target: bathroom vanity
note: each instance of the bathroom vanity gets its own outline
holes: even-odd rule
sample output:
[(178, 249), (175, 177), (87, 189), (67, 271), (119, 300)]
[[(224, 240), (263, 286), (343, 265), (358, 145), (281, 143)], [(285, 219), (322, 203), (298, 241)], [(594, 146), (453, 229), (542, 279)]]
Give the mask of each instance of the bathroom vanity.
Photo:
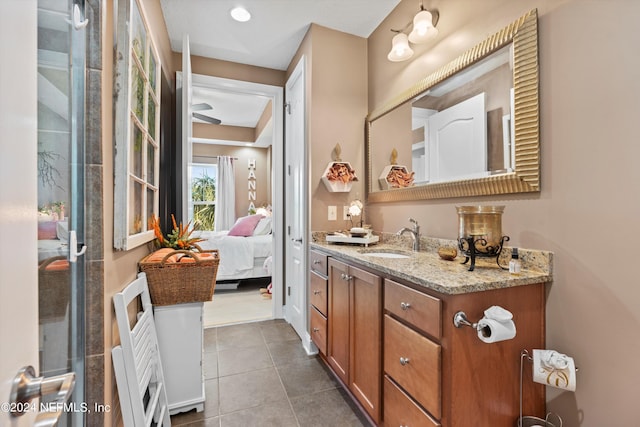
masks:
[[(376, 425), (407, 425), (461, 427), (476, 425), (499, 427), (514, 427), (519, 413), (520, 354), (522, 349), (545, 348), (545, 283), (551, 281), (551, 254), (531, 251), (523, 254), (524, 272), (514, 277), (496, 265), (495, 260), (480, 260), (471, 272), (460, 257), (448, 262), (440, 259), (433, 247), (414, 253), (408, 248), (385, 244), (370, 248), (336, 245), (318, 242), (310, 246), (310, 332), (323, 360), (343, 383), (354, 399)], [(472, 323), (483, 317), (484, 310), (495, 304), (512, 312), (517, 331), (515, 338), (493, 343), (483, 343), (474, 327), (454, 327), (453, 319), (456, 312), (463, 311)], [(523, 411), (527, 414), (545, 415), (544, 385), (534, 384), (529, 374), (532, 366), (525, 365)]]

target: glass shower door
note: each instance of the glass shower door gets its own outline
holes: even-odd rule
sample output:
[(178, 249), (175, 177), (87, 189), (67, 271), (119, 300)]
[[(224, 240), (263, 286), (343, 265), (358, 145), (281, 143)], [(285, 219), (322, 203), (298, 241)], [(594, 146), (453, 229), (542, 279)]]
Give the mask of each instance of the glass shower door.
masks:
[(85, 31), (82, 25), (84, 13), (84, 0), (38, 0), (38, 211), (38, 229), (39, 347), (40, 357), (39, 376), (59, 375), (71, 371), (76, 372), (76, 383), (69, 407), (62, 416), (58, 426), (82, 426), (84, 422), (84, 350), (85, 268), (83, 256), (73, 257), (82, 245), (73, 241), (84, 242), (84, 141)]

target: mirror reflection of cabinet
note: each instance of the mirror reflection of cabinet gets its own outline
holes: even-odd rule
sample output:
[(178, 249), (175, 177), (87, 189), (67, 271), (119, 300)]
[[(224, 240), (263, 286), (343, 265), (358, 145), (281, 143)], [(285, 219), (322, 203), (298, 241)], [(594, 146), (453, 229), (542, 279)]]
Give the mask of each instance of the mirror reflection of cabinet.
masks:
[(436, 111), (418, 107), (412, 107), (412, 133), (413, 137), (411, 146), (412, 150), (412, 170), (415, 172), (414, 181), (416, 185), (428, 182), (429, 173), (428, 166), (428, 160), (426, 146), (428, 142), (429, 118)]
[[(377, 202), (501, 194), (539, 191), (540, 158), (539, 153), (539, 129), (537, 20), (537, 10), (532, 10), (510, 25), (491, 36), (381, 107), (370, 113), (367, 119), (368, 171), (368, 202)], [(454, 137), (455, 144), (442, 144), (435, 138), (452, 129), (436, 128), (455, 122), (455, 117), (442, 121), (440, 116), (447, 110), (482, 94), (485, 102), (481, 113), (474, 113), (479, 126), (469, 126), (472, 135)], [(386, 165), (385, 149), (393, 145), (399, 152), (398, 163), (410, 165), (415, 175), (415, 186), (388, 190), (378, 185), (373, 178), (377, 177)], [(463, 143), (463, 139), (473, 138), (479, 145)]]

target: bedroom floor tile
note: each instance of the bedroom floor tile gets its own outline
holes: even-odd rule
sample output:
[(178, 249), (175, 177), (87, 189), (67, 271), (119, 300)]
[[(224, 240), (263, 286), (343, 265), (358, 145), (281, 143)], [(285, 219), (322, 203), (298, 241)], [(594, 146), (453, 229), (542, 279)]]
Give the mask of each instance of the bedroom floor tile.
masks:
[(365, 426), (369, 424), (352, 402), (346, 393), (317, 356), (307, 356), (296, 333), (285, 321), (277, 319), (259, 322), (205, 329), (204, 338), (205, 404), (205, 410), (199, 413), (192, 411), (171, 416), (172, 425), (186, 427), (253, 427), (304, 427)]

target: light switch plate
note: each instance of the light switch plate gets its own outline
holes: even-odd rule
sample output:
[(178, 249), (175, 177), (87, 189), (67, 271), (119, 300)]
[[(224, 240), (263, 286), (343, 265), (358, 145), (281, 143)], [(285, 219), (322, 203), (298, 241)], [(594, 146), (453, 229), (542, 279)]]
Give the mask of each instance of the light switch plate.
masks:
[(329, 221), (333, 221), (337, 220), (337, 206), (328, 206), (328, 219)]

